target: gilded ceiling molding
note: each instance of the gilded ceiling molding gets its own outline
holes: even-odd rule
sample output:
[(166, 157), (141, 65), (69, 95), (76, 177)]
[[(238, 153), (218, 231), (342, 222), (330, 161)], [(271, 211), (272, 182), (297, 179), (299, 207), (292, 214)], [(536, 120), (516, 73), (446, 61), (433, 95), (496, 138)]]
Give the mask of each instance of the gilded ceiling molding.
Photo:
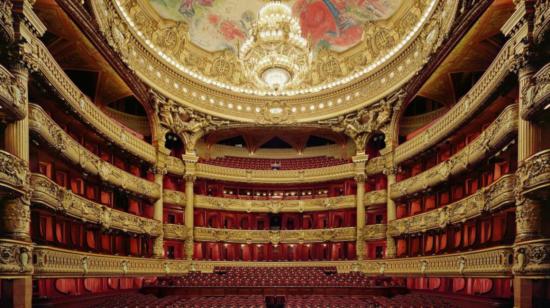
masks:
[(364, 261), (361, 267), (363, 273), (374, 275), (395, 276), (406, 276), (451, 277), (508, 277), (512, 275), (512, 248), (508, 246), (500, 246), (486, 249), (450, 254), (432, 256)]
[(355, 176), (355, 171), (353, 163), (321, 168), (298, 170), (255, 170), (224, 167), (201, 163), (196, 163), (196, 177), (203, 178), (235, 182), (258, 183), (284, 183), (323, 182), (327, 181), (351, 178)]
[(380, 131), (387, 133), (387, 124), (391, 121), (392, 115), (401, 105), (406, 94), (400, 90), (385, 99), (382, 99), (377, 103), (354, 112), (331, 119), (318, 121), (318, 124), (329, 127), (336, 132), (345, 134), (352, 139), (355, 143), (357, 153), (364, 153), (367, 142), (373, 133)]
[(181, 275), (189, 272), (189, 263), (181, 260), (174, 260), (108, 255), (81, 252), (46, 246), (35, 246), (33, 252), (33, 256), (35, 260), (34, 269), (34, 277), (119, 277), (137, 277), (150, 276)]
[[(423, 67), (428, 58), (441, 44), (452, 27), (457, 11), (459, 1), (411, 2), (411, 5), (429, 5), (430, 11), (420, 10), (431, 15), (420, 18), (412, 16), (420, 12), (414, 8), (403, 15), (403, 25), (410, 24), (412, 20), (424, 21), (417, 34), (408, 44), (403, 45), (402, 51), (394, 54), (390, 53), (380, 56), (386, 61), (363, 78), (359, 78), (336, 91), (318, 91), (314, 93), (294, 96), (273, 96), (242, 94), (218, 87), (219, 82), (206, 83), (184, 75), (178, 68), (179, 59), (169, 61), (167, 56), (162, 57), (149, 46), (139, 37), (139, 33), (155, 37), (148, 41), (152, 44), (162, 43), (176, 52), (183, 52), (183, 59), (193, 59), (184, 63), (194, 66), (194, 76), (200, 75), (203, 70), (211, 70), (214, 66), (209, 62), (216, 61), (225, 68), (232, 66), (226, 52), (222, 52), (215, 56), (198, 57), (194, 49), (191, 54), (186, 48), (191, 45), (174, 33), (185, 33), (176, 23), (167, 23), (162, 26), (155, 26), (150, 23), (159, 23), (158, 19), (150, 19), (147, 13), (142, 11), (139, 1), (109, 1), (105, 2), (92, 2), (94, 13), (102, 31), (110, 44), (139, 76), (158, 92), (181, 104), (211, 115), (239, 121), (251, 122), (266, 121), (272, 124), (287, 120), (281, 120), (279, 115), (289, 109), (289, 119), (294, 118), (296, 122), (309, 122), (337, 116), (368, 105), (379, 100), (401, 86)], [(345, 60), (349, 68), (360, 69), (369, 52), (358, 52), (356, 57)], [(395, 39), (387, 31), (373, 34), (383, 42), (388, 42)], [(330, 55), (326, 58), (329, 64), (316, 67), (332, 67), (333, 60)], [(407, 31), (400, 30), (394, 34), (407, 35)], [(213, 76), (222, 78), (224, 74), (213, 72)], [(357, 76), (355, 72), (349, 72), (346, 76)], [(369, 24), (368, 33), (376, 28)], [(270, 111), (270, 117), (264, 117), (266, 110)], [(369, 44), (358, 44), (359, 48), (364, 48)], [(228, 75), (236, 78), (237, 73)], [(164, 31), (152, 31), (160, 28)]]
[(19, 194), (27, 194), (29, 190), (29, 185), (30, 173), (28, 168), (28, 164), (24, 161), (13, 155), (7, 152), (0, 150), (0, 186), (7, 188)]
[(363, 230), (363, 240), (365, 241), (369, 241), (386, 239), (387, 224), (370, 224), (365, 226)]
[(44, 79), (46, 84), (54, 90), (62, 101), (66, 103), (85, 123), (89, 125), (99, 134), (112, 142), (122, 149), (153, 165), (156, 160), (156, 150), (152, 145), (127, 132), (125, 128), (100, 110), (71, 80), (39, 39), (35, 38), (25, 44), (23, 50), (27, 51), (24, 57), (33, 57), (33, 65), (40, 76)]
[(523, 90), (521, 94), (523, 98), (521, 101), (523, 105), (521, 107), (521, 117), (526, 120), (531, 120), (541, 113), (541, 112), (550, 102), (550, 63), (548, 63), (543, 67), (529, 79), (528, 84)]
[(338, 197), (320, 198), (297, 200), (252, 200), (214, 197), (199, 195), (195, 195), (195, 208), (199, 208), (226, 211), (232, 211), (252, 213), (300, 213), (314, 211), (322, 211), (337, 210), (355, 208), (355, 195), (343, 196)]
[(33, 104), (29, 104), (29, 128), (36, 133), (52, 147), (74, 164), (79, 166), (88, 172), (98, 176), (103, 181), (107, 182), (124, 190), (129, 191), (136, 195), (145, 196), (152, 199), (158, 199), (160, 196), (160, 186), (154, 182), (138, 177), (115, 166), (103, 160), (76, 141), (53, 121), (40, 106)]
[(253, 243), (269, 243), (276, 245), (283, 243), (293, 244), (302, 243), (331, 242), (356, 241), (356, 229), (352, 227), (328, 229), (281, 230), (250, 230), (228, 229), (223, 229), (196, 227), (194, 229), (194, 237), (195, 241), (213, 242), (242, 243), (248, 244)]
[(518, 117), (518, 106), (516, 104), (506, 107), (498, 117), (477, 138), (447, 160), (415, 176), (406, 179), (391, 185), (391, 198), (396, 199), (425, 190), (447, 180), (452, 175), (460, 174), (497, 150), (507, 142), (517, 133)]
[(515, 49), (522, 44), (520, 39), (514, 36), (506, 42), (490, 65), (473, 87), (443, 116), (431, 126), (410, 140), (396, 147), (395, 152), (395, 164), (399, 164), (417, 155), (434, 146), (449, 136), (477, 114), (489, 101), (491, 97), (510, 73), (515, 61)]
[(517, 190), (519, 194), (524, 195), (526, 194), (537, 197), (544, 197), (548, 192), (547, 190), (550, 186), (550, 149), (549, 149), (539, 152), (528, 158), (519, 166), (516, 172), (516, 178)]
[(514, 204), (515, 200), (515, 195), (514, 191), (515, 183), (515, 175), (505, 175), (489, 186), (481, 189), (475, 193), (465, 198), (440, 208), (432, 210), (419, 214), (391, 221), (388, 227), (388, 235), (395, 237), (405, 234), (424, 232), (428, 230), (439, 229), (444, 229), (446, 226), (462, 222), (489, 213), (493, 212), (508, 205)]
[(212, 116), (195, 111), (192, 109), (178, 104), (171, 99), (167, 99), (156, 93), (153, 93), (155, 108), (160, 119), (160, 124), (164, 126), (181, 138), (184, 144), (186, 153), (195, 153), (196, 144), (198, 140), (208, 133), (230, 123), (228, 121), (222, 120)]
[(48, 178), (40, 174), (33, 174), (31, 178), (31, 185), (33, 189), (31, 200), (34, 203), (39, 203), (53, 210), (58, 211), (72, 217), (85, 221), (98, 224), (107, 229), (113, 228), (126, 232), (130, 232), (140, 234), (147, 234), (155, 237), (160, 235), (162, 231), (162, 223), (159, 221), (142, 217), (110, 208), (82, 197), (60, 186)]

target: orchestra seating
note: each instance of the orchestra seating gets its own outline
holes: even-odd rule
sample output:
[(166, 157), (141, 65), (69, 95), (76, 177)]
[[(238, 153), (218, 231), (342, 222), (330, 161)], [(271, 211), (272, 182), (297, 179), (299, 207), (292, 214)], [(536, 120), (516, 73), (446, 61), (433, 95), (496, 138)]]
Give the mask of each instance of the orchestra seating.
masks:
[(178, 277), (159, 278), (155, 285), (161, 287), (214, 287), (218, 286), (233, 287), (361, 287), (392, 286), (394, 282), (386, 278), (375, 278), (369, 277), (362, 273), (357, 272), (343, 273), (336, 273), (335, 267), (293, 267), (287, 268), (271, 267), (217, 267), (214, 273), (206, 273), (194, 272)]
[(201, 158), (199, 162), (212, 165), (242, 169), (267, 170), (277, 169), (280, 170), (295, 170), (321, 168), (345, 164), (350, 162), (350, 160), (324, 156), (289, 159), (270, 159), (241, 157), (227, 156), (206, 160)]

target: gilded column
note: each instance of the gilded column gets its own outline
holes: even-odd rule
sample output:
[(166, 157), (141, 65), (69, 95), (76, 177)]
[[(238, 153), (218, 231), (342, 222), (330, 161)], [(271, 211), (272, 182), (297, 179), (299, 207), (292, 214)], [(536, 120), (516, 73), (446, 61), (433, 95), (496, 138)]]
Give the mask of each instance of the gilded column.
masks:
[(355, 166), (355, 178), (357, 190), (356, 195), (356, 250), (357, 260), (361, 261), (364, 259), (365, 251), (365, 244), (363, 235), (366, 222), (366, 218), (364, 201), (366, 176), (365, 171), (365, 164), (368, 159), (368, 155), (362, 153), (357, 155), (352, 158)]
[[(18, 157), (28, 165), (29, 159), (29, 135), (28, 102), (27, 90), (28, 78), (28, 71), (23, 65), (17, 64), (12, 70), (13, 75), (15, 76), (18, 82), (24, 85), (25, 93), (21, 93), (25, 98), (22, 102), (25, 115), (22, 119), (7, 124), (5, 130), (4, 141), (6, 151)], [(0, 221), (0, 231), (4, 237), (24, 241), (30, 241), (30, 202), (28, 194), (25, 194), (17, 198), (4, 201), (0, 209), (0, 214), (2, 218)]]
[[(160, 197), (156, 200), (154, 204), (154, 208), (153, 219), (158, 221), (163, 222), (163, 179), (166, 172), (166, 168), (158, 166), (154, 168), (155, 179), (155, 183), (161, 188), (161, 192)], [(163, 231), (154, 241), (153, 249), (153, 253), (154, 257), (158, 258), (162, 258), (164, 255), (164, 250)]]
[[(539, 238), (541, 235), (542, 219), (542, 205), (541, 201), (524, 195), (521, 188), (522, 177), (527, 177), (529, 173), (525, 169), (524, 162), (526, 159), (535, 154), (540, 150), (542, 131), (541, 127), (533, 122), (524, 120), (519, 116), (518, 121), (518, 169), (517, 174), (518, 178), (516, 190), (516, 243)], [(530, 86), (533, 75), (536, 71), (528, 61), (521, 66), (518, 73), (520, 92), (519, 100), (520, 110), (519, 115), (524, 104), (524, 94)]]
[(198, 157), (194, 155), (183, 155), (183, 160), (184, 160), (186, 169), (184, 178), (185, 180), (185, 185), (186, 203), (184, 215), (184, 221), (187, 232), (187, 236), (184, 247), (184, 252), (187, 260), (192, 260), (193, 256), (194, 244), (194, 238), (193, 234), (194, 228), (194, 182), (196, 178), (195, 174), (196, 162), (198, 161)]
[[(394, 200), (390, 198), (391, 192), (391, 187), (396, 181), (396, 170), (393, 166), (389, 168), (386, 168), (385, 173), (387, 176), (387, 224), (389, 225), (391, 221), (396, 220), (396, 206)], [(386, 258), (395, 258), (396, 254), (396, 250), (395, 241), (393, 237), (389, 233), (389, 228), (387, 228), (386, 245)]]

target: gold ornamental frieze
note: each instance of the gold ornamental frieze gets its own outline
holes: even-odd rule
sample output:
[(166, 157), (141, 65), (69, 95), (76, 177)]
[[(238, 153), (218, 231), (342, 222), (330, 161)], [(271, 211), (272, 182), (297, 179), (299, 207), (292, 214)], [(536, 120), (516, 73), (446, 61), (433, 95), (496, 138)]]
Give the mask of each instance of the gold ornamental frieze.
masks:
[(355, 175), (354, 170), (354, 166), (352, 163), (334, 166), (319, 168), (299, 170), (261, 170), (241, 169), (217, 166), (203, 163), (196, 163), (196, 175), (201, 178), (238, 182), (271, 183), (287, 183), (320, 182), (343, 179), (351, 178)]
[(126, 232), (130, 232), (140, 234), (147, 234), (155, 237), (162, 234), (162, 225), (160, 221), (155, 220), (142, 217), (110, 208), (82, 197), (60, 186), (48, 178), (40, 174), (33, 174), (31, 178), (31, 184), (32, 190), (31, 201), (34, 203), (39, 203), (53, 210), (64, 213), (69, 216), (85, 221), (98, 224), (107, 229), (113, 228)]
[(385, 189), (381, 190), (371, 191), (364, 194), (364, 205), (368, 207), (369, 206), (381, 204), (386, 204), (387, 200), (387, 192)]
[(192, 239), (193, 235), (193, 231), (184, 225), (174, 224), (163, 224), (163, 229), (164, 233), (163, 234), (164, 238), (169, 239), (183, 240)]
[(194, 230), (194, 238), (196, 241), (215, 242), (242, 243), (250, 244), (251, 243), (269, 243), (276, 245), (283, 243), (295, 244), (300, 243), (333, 242), (352, 241), (356, 241), (356, 229), (352, 227), (329, 229), (315, 229), (293, 230), (250, 230), (228, 229), (223, 229), (196, 227)]
[(32, 273), (33, 269), (32, 258), (33, 248), (31, 243), (27, 242), (23, 242), (7, 239), (0, 239), (0, 276), (10, 276), (10, 277), (27, 275)]
[(524, 161), (518, 168), (516, 172), (517, 189), (519, 193), (524, 194), (537, 195), (539, 192), (542, 196), (547, 193), (548, 187), (550, 187), (550, 149), (548, 149), (535, 154)]
[(346, 196), (317, 198), (298, 200), (260, 200), (238, 199), (214, 197), (199, 195), (195, 195), (195, 208), (253, 213), (300, 213), (314, 211), (324, 211), (344, 209), (355, 208), (355, 195)]
[(395, 163), (399, 164), (415, 156), (432, 147), (449, 136), (473, 117), (486, 105), (493, 94), (497, 91), (499, 86), (511, 72), (514, 62), (514, 54), (516, 47), (522, 43), (513, 37), (506, 42), (490, 65), (485, 71), (478, 81), (474, 85), (455, 105), (432, 125), (411, 139), (400, 145), (395, 150)]
[(550, 239), (539, 239), (537, 240), (527, 241), (514, 245), (514, 262), (513, 271), (516, 276), (547, 277), (550, 270)]
[(52, 87), (52, 88), (62, 101), (68, 105), (74, 112), (80, 116), (82, 120), (92, 126), (95, 131), (121, 148), (149, 163), (154, 164), (156, 160), (156, 153), (154, 147), (150, 144), (128, 132), (124, 127), (107, 115), (93, 102), (74, 84), (41, 41), (37, 38), (34, 38), (24, 45), (24, 49), (33, 60), (37, 73), (47, 81), (46, 84)]
[(18, 192), (24, 195), (28, 190), (30, 172), (28, 168), (28, 164), (24, 161), (17, 157), (7, 152), (0, 150), (0, 185), (7, 188)]
[(164, 189), (163, 192), (163, 202), (176, 205), (185, 206), (186, 202), (186, 197), (185, 192), (182, 192), (174, 190)]
[[(371, 23), (366, 29), (369, 34), (356, 46), (356, 52), (339, 54), (332, 52), (320, 52), (313, 66), (314, 73), (308, 74), (312, 79), (303, 83), (299, 89), (291, 90), (283, 95), (267, 95), (254, 89), (239, 92), (241, 85), (250, 85), (250, 81), (240, 78), (240, 70), (236, 63), (236, 57), (228, 50), (211, 54), (199, 51), (186, 37), (187, 29), (180, 23), (168, 23), (164, 20), (150, 17), (151, 10), (144, 10), (142, 1), (122, 1), (93, 2), (92, 8), (97, 21), (108, 42), (140, 77), (159, 93), (183, 105), (214, 116), (240, 121), (274, 124), (296, 122), (306, 122), (333, 117), (370, 104), (388, 95), (416, 74), (440, 45), (451, 29), (458, 12), (458, 1), (444, 1), (406, 2), (414, 8), (401, 15), (398, 28), (380, 28)], [(399, 52), (383, 52), (372, 59), (368, 50), (374, 44), (367, 42), (372, 35), (380, 42), (370, 51), (380, 52), (380, 48), (392, 42), (397, 43), (408, 36), (408, 44), (401, 43)], [(341, 68), (330, 72), (341, 71), (347, 81), (338, 87), (331, 79), (339, 76), (315, 71), (324, 67)], [(404, 28), (411, 25), (411, 21), (418, 21), (419, 25), (416, 35), (410, 36)], [(231, 74), (217, 73), (215, 67), (223, 67), (224, 72), (231, 70)], [(169, 39), (180, 43), (164, 44)], [(332, 84), (340, 90), (331, 92)], [(271, 105), (275, 100), (278, 104), (276, 108)], [(173, 32), (184, 35), (166, 35)], [(151, 40), (142, 38), (151, 35)], [(281, 123), (281, 112), (285, 116)], [(320, 85), (326, 82), (328, 86)]]
[(34, 277), (113, 277), (131, 277), (179, 275), (189, 272), (189, 263), (184, 261), (179, 261), (163, 259), (130, 257), (124, 256), (107, 255), (81, 252), (46, 246), (35, 246), (33, 252), (35, 262), (34, 267)]
[(531, 120), (537, 116), (550, 102), (550, 63), (547, 63), (544, 67), (539, 70), (536, 74), (532, 76), (528, 82), (527, 86), (524, 87), (522, 93), (521, 92), (522, 98), (521, 115), (524, 120)]
[(26, 91), (26, 86), (5, 68), (4, 66), (0, 65), (0, 109), (2, 109), (2, 113), (9, 112), (9, 118), (16, 120), (20, 120), (26, 116), (25, 103), (27, 98)]
[(419, 214), (391, 221), (388, 227), (388, 235), (393, 236), (399, 236), (403, 234), (422, 232), (435, 229), (442, 229), (449, 225), (465, 221), (494, 211), (507, 205), (514, 204), (515, 200), (514, 190), (515, 184), (515, 175), (505, 175), (489, 186), (481, 189), (475, 193), (465, 198), (440, 208), (432, 210)]
[(479, 277), (508, 277), (512, 275), (512, 248), (508, 246), (500, 246), (486, 249), (466, 252), (432, 256), (405, 258), (385, 259), (366, 261), (362, 263), (361, 271), (370, 275), (401, 276), (456, 277), (466, 277), (470, 276)]
[(495, 151), (517, 133), (518, 117), (518, 106), (516, 104), (506, 107), (493, 123), (480, 134), (477, 138), (447, 160), (415, 176), (406, 179), (391, 185), (391, 198), (395, 199), (419, 192), (443, 182), (447, 181), (450, 176), (459, 174), (467, 170), (468, 167), (474, 165)]
[(550, 30), (550, 3), (547, 1), (537, 1), (535, 7), (535, 15), (534, 28), (533, 32), (534, 34), (534, 38), (537, 43), (543, 42), (547, 37)]
[(160, 196), (160, 188), (158, 184), (136, 176), (113, 165), (97, 156), (75, 140), (55, 123), (39, 105), (29, 104), (29, 125), (30, 129), (39, 135), (52, 147), (74, 164), (79, 166), (88, 172), (99, 176), (101, 180), (136, 194), (148, 197), (152, 199), (158, 199)]
[(366, 225), (363, 230), (363, 240), (366, 241), (379, 240), (387, 238), (386, 237), (387, 224), (370, 224), (370, 225)]

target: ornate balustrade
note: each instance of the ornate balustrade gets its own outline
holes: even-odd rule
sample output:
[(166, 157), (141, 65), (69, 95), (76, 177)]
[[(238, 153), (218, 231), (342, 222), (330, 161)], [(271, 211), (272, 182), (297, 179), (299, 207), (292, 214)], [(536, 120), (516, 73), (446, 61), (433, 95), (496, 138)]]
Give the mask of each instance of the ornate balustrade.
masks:
[(184, 192), (173, 190), (164, 189), (163, 192), (163, 202), (166, 203), (178, 205), (185, 206), (186, 202), (186, 196)]
[(506, 175), (501, 178), (489, 186), (481, 189), (474, 194), (463, 199), (440, 208), (423, 213), (391, 221), (388, 228), (388, 234), (392, 236), (398, 236), (402, 234), (421, 232), (432, 229), (444, 228), (448, 225), (477, 217), (485, 213), (492, 212), (504, 206), (515, 202), (514, 190), (515, 180), (514, 175)]
[(189, 263), (184, 261), (178, 261), (162, 259), (153, 259), (111, 255), (107, 255), (88, 253), (45, 246), (35, 246), (33, 251), (34, 261), (34, 277), (61, 277), (65, 276), (78, 277), (84, 276), (89, 277), (102, 277), (139, 276), (137, 277), (148, 276), (175, 275), (187, 273), (189, 269)]
[(535, 74), (522, 94), (523, 96), (521, 112), (522, 119), (531, 120), (542, 113), (541, 112), (550, 102), (550, 63), (548, 63)]
[(29, 177), (29, 170), (26, 162), (11, 154), (7, 152), (0, 150), (0, 186), (16, 191), (20, 193), (24, 193), (28, 189)]
[(225, 229), (206, 228), (196, 227), (194, 230), (194, 239), (197, 241), (220, 242), (239, 243), (270, 243), (274, 244), (285, 243), (304, 243), (329, 242), (356, 241), (356, 229), (353, 227), (329, 229), (286, 230), (247, 230)]
[(373, 191), (365, 193), (364, 198), (364, 205), (367, 206), (375, 205), (380, 204), (386, 204), (387, 200), (387, 191), (385, 190), (376, 190), (378, 191)]
[(26, 114), (25, 106), (26, 94), (26, 86), (18, 81), (4, 66), (0, 65), (0, 113), (7, 113), (7, 117), (17, 120), (24, 118)]
[(550, 149), (543, 151), (535, 154), (524, 161), (518, 168), (516, 175), (517, 184), (518, 188), (521, 193), (536, 194), (544, 189), (547, 189), (550, 185)]
[(391, 198), (395, 199), (421, 191), (445, 181), (452, 175), (456, 175), (465, 171), (471, 166), (479, 162), (488, 155), (510, 139), (517, 131), (518, 105), (512, 105), (507, 107), (491, 125), (486, 129), (471, 143), (447, 160), (417, 175), (396, 183), (391, 186)]
[(82, 197), (60, 186), (48, 178), (40, 174), (32, 174), (31, 181), (32, 190), (31, 201), (35, 203), (39, 203), (51, 209), (64, 213), (69, 216), (85, 221), (99, 224), (106, 229), (115, 228), (127, 232), (131, 232), (141, 234), (147, 234), (155, 237), (160, 235), (162, 231), (162, 227), (161, 222), (110, 208)]
[(355, 196), (352, 195), (348, 196), (312, 199), (296, 200), (250, 200), (214, 197), (199, 195), (195, 195), (195, 208), (200, 208), (218, 210), (263, 213), (278, 213), (283, 212), (287, 213), (294, 212), (323, 211), (341, 209), (355, 208)]
[(271, 183), (287, 183), (318, 182), (351, 178), (355, 175), (353, 164), (346, 164), (328, 167), (302, 170), (251, 170), (231, 168), (198, 163), (196, 169), (196, 175), (202, 178), (238, 182)]
[(185, 173), (185, 166), (183, 160), (180, 158), (169, 156), (168, 156), (166, 160), (166, 163), (167, 171), (172, 174), (179, 175), (184, 175)]
[(160, 198), (160, 188), (158, 184), (133, 175), (103, 160), (76, 141), (67, 133), (60, 128), (45, 112), (41, 107), (33, 104), (29, 104), (29, 125), (30, 129), (38, 134), (48, 143), (69, 160), (78, 165), (91, 174), (97, 174), (103, 181), (107, 182), (138, 195), (142, 195), (154, 199)]
[(487, 102), (500, 85), (510, 73), (510, 69), (514, 62), (514, 51), (516, 47), (520, 42), (521, 34), (518, 38), (514, 37), (509, 39), (502, 48), (494, 60), (474, 86), (470, 89), (466, 95), (436, 122), (424, 131), (412, 139), (398, 146), (395, 150), (395, 163), (398, 164), (415, 156), (437, 144), (458, 129), (474, 116), (478, 114), (478, 112)]
[(111, 141), (119, 147), (140, 158), (149, 163), (154, 164), (156, 160), (156, 152), (153, 146), (137, 137), (104, 113), (84, 94), (80, 90), (71, 80), (53, 57), (49, 51), (39, 39), (34, 36), (26, 45), (24, 49), (27, 53), (22, 55), (47, 82), (58, 94), (62, 101), (65, 101), (72, 109), (77, 114), (99, 134)]
[(190, 237), (189, 236), (191, 232), (185, 225), (175, 224), (164, 224), (163, 226), (164, 234), (164, 238), (171, 239), (181, 240), (185, 240)]
[(367, 174), (367, 175), (371, 175), (378, 174), (382, 173), (385, 167), (386, 161), (386, 157), (384, 156), (380, 156), (374, 158), (367, 161), (365, 170)]
[(440, 277), (456, 276), (460, 277), (467, 276), (484, 276), (495, 277), (510, 276), (513, 262), (512, 248), (507, 246), (500, 246), (487, 249), (461, 253), (450, 254), (437, 256), (406, 258), (392, 259), (385, 259), (377, 261), (363, 261), (361, 269), (362, 272), (373, 275), (400, 276), (413, 276), (418, 275)]
[(363, 240), (367, 241), (374, 240), (386, 239), (386, 235), (387, 225), (385, 224), (374, 224), (370, 225), (366, 225), (363, 230)]
[(512, 275), (512, 248), (508, 246), (503, 246), (468, 252), (436, 256), (395, 259), (367, 260), (361, 262), (353, 261), (279, 262), (201, 261), (193, 261), (139, 258), (94, 254), (43, 246), (35, 246), (33, 251), (34, 259), (34, 277), (45, 277), (52, 276), (56, 277), (133, 276), (181, 275), (190, 271), (213, 272), (215, 267), (223, 266), (242, 267), (323, 267), (335, 266), (339, 273), (358, 271), (375, 276), (382, 275), (391, 276), (477, 277), (481, 276), (496, 277), (507, 277)]

